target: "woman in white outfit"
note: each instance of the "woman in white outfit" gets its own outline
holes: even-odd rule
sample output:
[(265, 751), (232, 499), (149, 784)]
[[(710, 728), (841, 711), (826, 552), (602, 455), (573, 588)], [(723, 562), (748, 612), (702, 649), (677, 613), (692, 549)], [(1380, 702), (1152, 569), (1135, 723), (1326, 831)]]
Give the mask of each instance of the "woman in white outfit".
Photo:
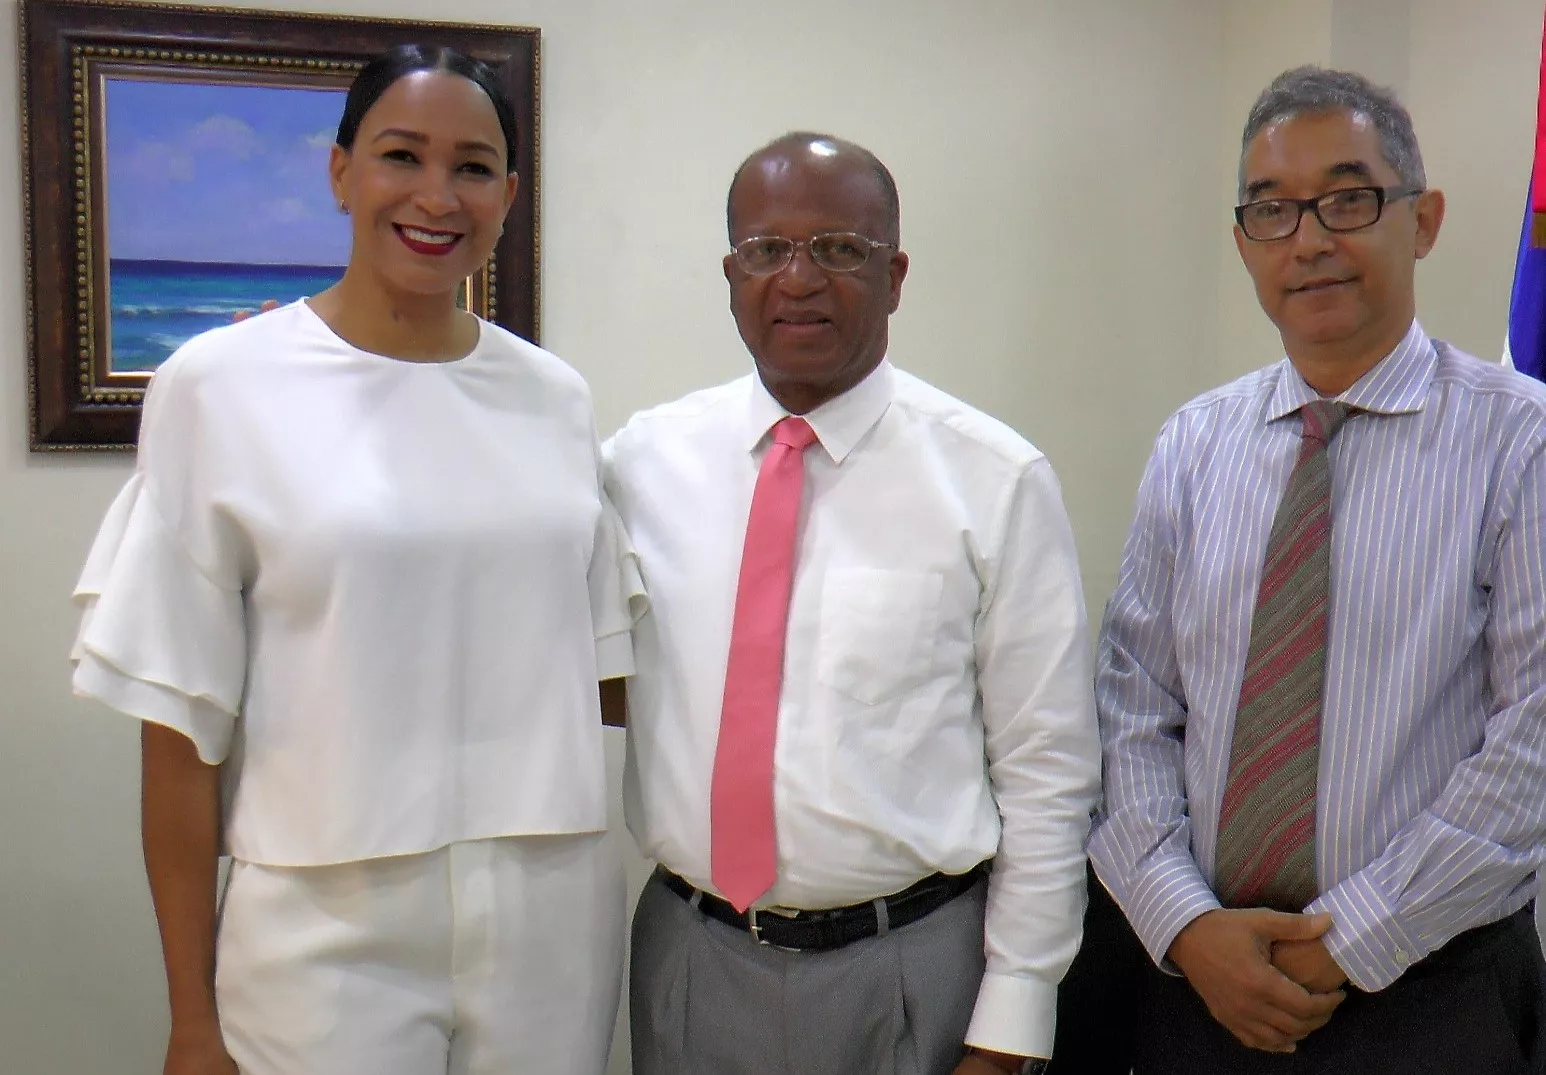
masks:
[[(630, 629), (643, 592), (617, 519), (601, 493), (592, 404), (582, 378), (552, 355), (456, 307), (457, 285), (490, 256), (515, 193), (513, 112), (488, 68), (453, 51), (404, 46), (366, 66), (350, 91), (329, 166), (333, 192), (352, 220), (352, 260), (335, 288), (188, 341), (156, 374), (144, 410), (137, 469), (106, 517), (75, 594), (85, 610), (76, 652), (75, 688), (143, 721), (143, 847), (163, 944), (172, 1011), (166, 1075), (494, 1075), (599, 1075), (605, 1066), (621, 986), (622, 870), (601, 836), (607, 818), (597, 682), (632, 673)], [(232, 856), (230, 878), (216, 914), (218, 854)]]

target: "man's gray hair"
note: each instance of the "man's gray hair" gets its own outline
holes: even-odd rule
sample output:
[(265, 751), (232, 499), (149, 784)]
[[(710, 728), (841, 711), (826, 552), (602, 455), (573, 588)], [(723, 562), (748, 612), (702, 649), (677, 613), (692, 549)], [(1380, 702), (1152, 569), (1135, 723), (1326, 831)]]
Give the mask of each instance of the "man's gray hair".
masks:
[(1263, 91), (1250, 110), (1243, 133), (1238, 178), (1240, 201), (1246, 197), (1245, 155), (1252, 141), (1265, 127), (1301, 115), (1313, 115), (1344, 111), (1368, 117), (1377, 134), (1382, 155), (1405, 186), (1426, 187), (1425, 173), (1411, 117), (1393, 91), (1376, 85), (1358, 73), (1304, 65), (1282, 73)]

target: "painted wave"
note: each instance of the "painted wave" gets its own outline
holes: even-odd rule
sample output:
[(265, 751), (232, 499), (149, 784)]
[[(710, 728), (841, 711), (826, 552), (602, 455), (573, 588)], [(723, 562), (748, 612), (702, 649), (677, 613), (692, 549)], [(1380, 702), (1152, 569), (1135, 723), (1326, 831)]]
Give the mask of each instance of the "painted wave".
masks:
[(328, 288), (342, 275), (343, 267), (220, 264), (112, 259), (109, 268), (109, 296), (111, 368), (120, 372), (151, 372), (185, 341), (198, 334), (231, 322), (239, 312), (256, 313), (265, 302), (285, 304)]

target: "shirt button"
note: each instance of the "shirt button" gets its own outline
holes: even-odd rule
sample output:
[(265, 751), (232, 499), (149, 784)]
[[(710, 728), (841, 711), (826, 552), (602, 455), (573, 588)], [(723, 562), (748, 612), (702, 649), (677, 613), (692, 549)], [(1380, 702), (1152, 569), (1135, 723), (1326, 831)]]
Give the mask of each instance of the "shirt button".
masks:
[(1410, 962), (1410, 957), (1406, 950), (1398, 948), (1394, 954), (1395, 961), (1400, 965), (1405, 966)]

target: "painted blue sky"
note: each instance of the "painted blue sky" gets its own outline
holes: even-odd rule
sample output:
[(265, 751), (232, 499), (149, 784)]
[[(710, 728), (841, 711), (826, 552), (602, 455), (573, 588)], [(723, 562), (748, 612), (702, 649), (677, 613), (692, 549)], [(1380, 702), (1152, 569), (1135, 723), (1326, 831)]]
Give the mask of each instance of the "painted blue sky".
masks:
[(114, 258), (301, 265), (343, 265), (349, 251), (348, 218), (337, 212), (328, 186), (326, 164), (343, 103), (344, 90), (107, 79), (105, 106), (109, 253)]

